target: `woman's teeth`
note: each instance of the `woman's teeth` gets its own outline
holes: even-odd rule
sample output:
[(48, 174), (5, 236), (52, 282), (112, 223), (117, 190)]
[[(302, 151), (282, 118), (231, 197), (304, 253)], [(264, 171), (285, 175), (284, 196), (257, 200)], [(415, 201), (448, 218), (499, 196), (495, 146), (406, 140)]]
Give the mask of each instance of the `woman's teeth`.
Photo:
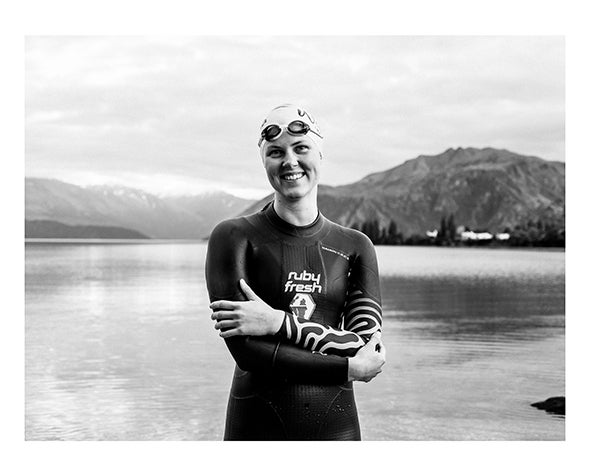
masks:
[(285, 175), (284, 178), (284, 179), (289, 180), (297, 180), (303, 177), (304, 174), (302, 173), (296, 173), (294, 174)]

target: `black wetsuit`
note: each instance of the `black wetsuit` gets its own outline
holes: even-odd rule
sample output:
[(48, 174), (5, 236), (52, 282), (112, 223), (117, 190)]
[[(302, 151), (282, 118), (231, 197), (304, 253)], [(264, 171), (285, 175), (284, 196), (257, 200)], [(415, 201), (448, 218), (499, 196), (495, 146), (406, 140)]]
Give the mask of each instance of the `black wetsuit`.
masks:
[(275, 336), (226, 338), (226, 343), (237, 364), (228, 405), (224, 440), (357, 440), (361, 438), (352, 384), (348, 379), (348, 360), (381, 326), (380, 292), (376, 257), (372, 243), (364, 234), (332, 223), (321, 215), (309, 226), (299, 227), (288, 224), (279, 217), (271, 204), (259, 213), (222, 222), (212, 231), (207, 252), (206, 275), (210, 300), (246, 300), (239, 288), (239, 279), (243, 278), (258, 296), (273, 308), (283, 310), (287, 313), (282, 328)]

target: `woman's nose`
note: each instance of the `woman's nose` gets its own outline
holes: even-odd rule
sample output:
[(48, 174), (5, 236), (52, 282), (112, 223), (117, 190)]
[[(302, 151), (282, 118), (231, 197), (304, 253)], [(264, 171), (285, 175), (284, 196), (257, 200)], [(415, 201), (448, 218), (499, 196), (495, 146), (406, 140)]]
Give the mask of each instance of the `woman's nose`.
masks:
[(294, 151), (288, 150), (287, 150), (284, 157), (283, 164), (283, 165), (287, 165), (291, 166), (296, 165), (298, 164), (297, 158), (293, 152)]

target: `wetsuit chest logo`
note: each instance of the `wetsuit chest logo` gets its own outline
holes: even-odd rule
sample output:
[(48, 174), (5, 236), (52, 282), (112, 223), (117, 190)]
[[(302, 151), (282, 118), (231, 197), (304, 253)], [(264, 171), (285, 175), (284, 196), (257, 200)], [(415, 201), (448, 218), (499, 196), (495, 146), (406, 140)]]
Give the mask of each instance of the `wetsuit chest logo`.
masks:
[(284, 288), (284, 293), (296, 292), (290, 303), (289, 307), (295, 317), (301, 318), (309, 320), (313, 313), (316, 305), (311, 293), (322, 293), (321, 277), (321, 273), (316, 274), (305, 270), (298, 273), (294, 272), (290, 272), (285, 283)]
[(314, 311), (316, 306), (315, 302), (310, 294), (302, 293), (297, 293), (293, 298), (289, 306), (292, 312), (295, 317), (309, 320)]
[(322, 287), (320, 283), (321, 273), (315, 274), (304, 270), (300, 273), (290, 272), (284, 287), (284, 292), (311, 293), (317, 292), (318, 293), (322, 293)]

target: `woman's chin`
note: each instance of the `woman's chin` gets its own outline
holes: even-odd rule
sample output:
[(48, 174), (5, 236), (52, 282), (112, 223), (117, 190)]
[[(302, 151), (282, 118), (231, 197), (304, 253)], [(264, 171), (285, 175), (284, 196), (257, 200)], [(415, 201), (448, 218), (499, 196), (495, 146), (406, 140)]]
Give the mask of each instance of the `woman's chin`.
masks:
[(287, 187), (283, 186), (281, 187), (276, 187), (275, 189), (278, 194), (282, 197), (288, 200), (298, 200), (306, 197), (310, 195), (313, 189), (308, 187), (294, 186), (289, 186)]

